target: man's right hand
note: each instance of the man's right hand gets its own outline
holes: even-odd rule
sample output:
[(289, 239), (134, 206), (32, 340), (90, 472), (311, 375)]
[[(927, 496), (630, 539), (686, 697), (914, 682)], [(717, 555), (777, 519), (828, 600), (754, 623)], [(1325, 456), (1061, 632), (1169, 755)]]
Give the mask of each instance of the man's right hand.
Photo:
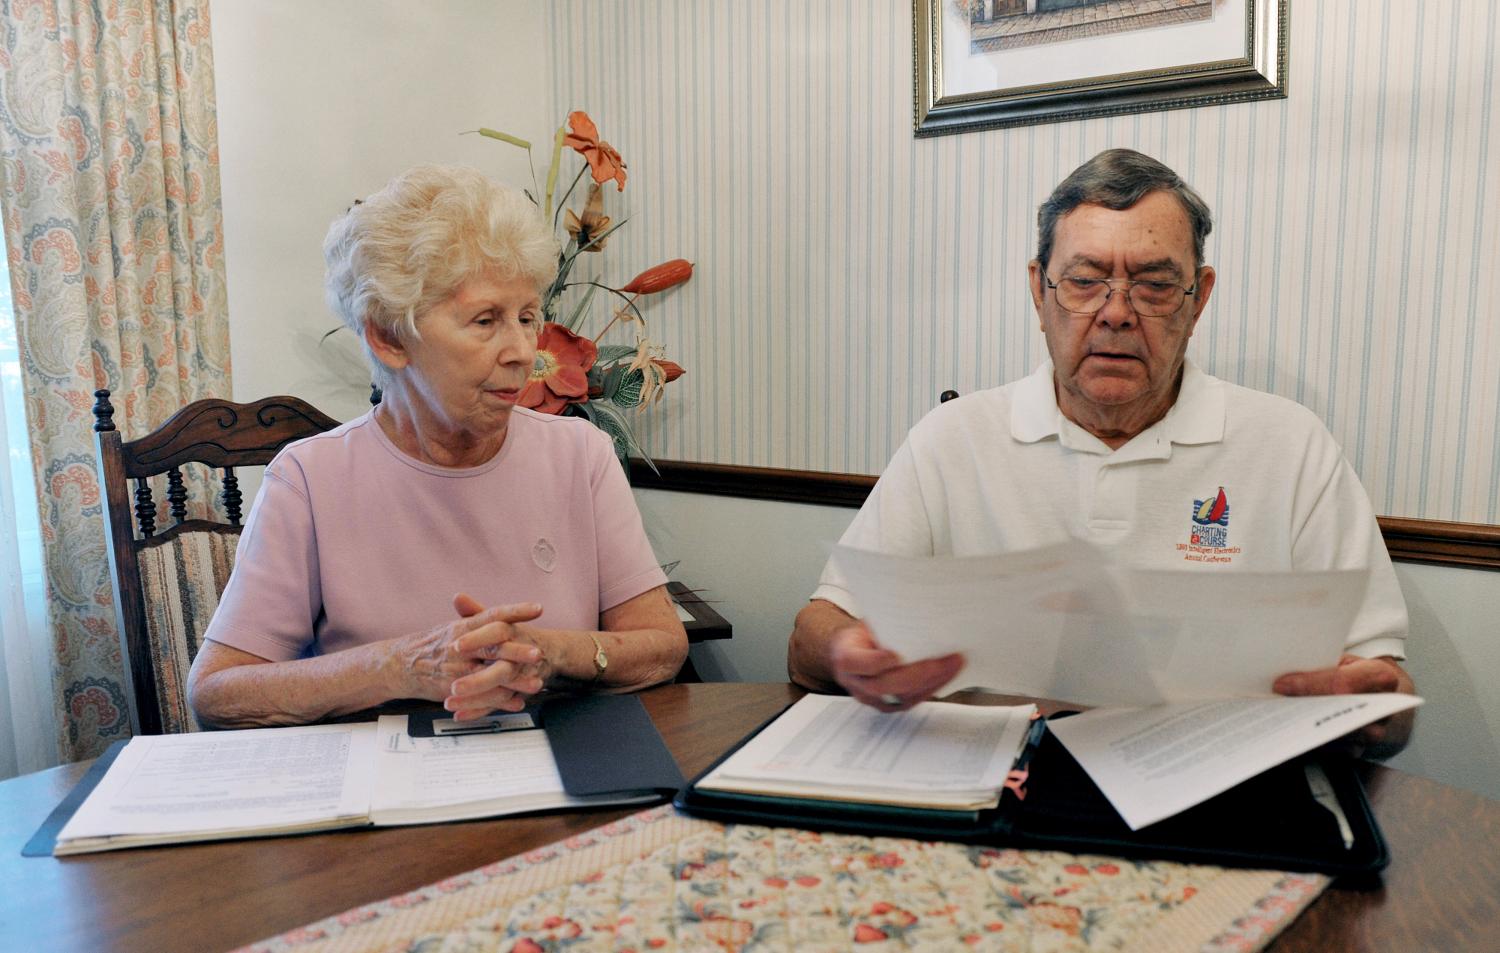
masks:
[(962, 654), (953, 654), (906, 663), (894, 652), (879, 646), (864, 622), (857, 622), (834, 632), (830, 640), (829, 660), (834, 680), (852, 696), (863, 703), (884, 711), (902, 711), (930, 698), (935, 692), (957, 675), (964, 662)]
[(878, 645), (867, 625), (837, 605), (824, 599), (813, 599), (799, 611), (788, 645), (788, 675), (794, 683), (816, 692), (833, 692), (841, 689), (862, 702), (885, 711), (901, 711), (925, 700), (958, 674), (965, 660), (957, 654), (904, 663), (899, 655)]

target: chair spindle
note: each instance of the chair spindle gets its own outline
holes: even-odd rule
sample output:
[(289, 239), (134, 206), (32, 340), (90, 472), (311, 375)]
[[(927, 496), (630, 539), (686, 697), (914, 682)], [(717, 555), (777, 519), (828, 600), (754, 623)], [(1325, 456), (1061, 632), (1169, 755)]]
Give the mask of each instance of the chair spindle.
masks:
[(241, 522), (241, 510), (242, 496), (233, 467), (224, 467), (223, 487), (221, 497), (229, 522), (237, 527)]
[(170, 511), (175, 523), (182, 523), (186, 516), (186, 503), (187, 494), (180, 468), (175, 467), (168, 471), (168, 482), (169, 486), (167, 495), (170, 506)]
[(137, 521), (142, 537), (147, 538), (151, 537), (155, 531), (155, 507), (148, 479), (143, 477), (136, 480), (137, 487), (135, 493), (136, 502), (134, 507)]

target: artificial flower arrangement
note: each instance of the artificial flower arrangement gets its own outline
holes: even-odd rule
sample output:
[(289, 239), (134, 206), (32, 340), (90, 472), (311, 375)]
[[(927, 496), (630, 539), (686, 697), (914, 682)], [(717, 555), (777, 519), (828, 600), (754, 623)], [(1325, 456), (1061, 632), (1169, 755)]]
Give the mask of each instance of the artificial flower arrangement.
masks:
[[(622, 462), (632, 453), (652, 464), (634, 437), (626, 411), (640, 412), (660, 400), (665, 386), (685, 373), (681, 366), (664, 358), (664, 347), (649, 340), (639, 302), (642, 297), (657, 294), (688, 281), (694, 266), (684, 259), (674, 259), (649, 268), (618, 288), (591, 277), (575, 280), (570, 277), (582, 254), (601, 252), (611, 234), (625, 223), (604, 214), (604, 184), (613, 181), (619, 193), (626, 186), (626, 166), (615, 148), (600, 139), (596, 125), (584, 111), (573, 111), (554, 135), (551, 160), (541, 199), (533, 189), (525, 192), (556, 228), (560, 220), (567, 237), (559, 254), (557, 274), (541, 296), (544, 319), (534, 369), (519, 398), (519, 405), (543, 413), (577, 415), (589, 420), (610, 436)], [(592, 339), (579, 332), (600, 289), (620, 300), (607, 324)], [(580, 154), (585, 161), (554, 207), (553, 199), (565, 145)], [(605, 335), (619, 322), (635, 326), (635, 344), (601, 343)], [(478, 134), (531, 151), (531, 142), (494, 129), (480, 128)], [(592, 176), (579, 213), (568, 204), (586, 171)], [(565, 315), (558, 315), (564, 293), (575, 286), (587, 289)]]

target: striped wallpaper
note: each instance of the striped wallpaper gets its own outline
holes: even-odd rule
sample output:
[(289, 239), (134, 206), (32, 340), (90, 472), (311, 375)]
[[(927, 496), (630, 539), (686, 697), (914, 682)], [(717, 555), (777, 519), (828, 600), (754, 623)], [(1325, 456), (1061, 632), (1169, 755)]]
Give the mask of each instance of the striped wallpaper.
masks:
[(1208, 200), (1218, 220), (1207, 251), (1220, 279), (1190, 353), (1214, 375), (1301, 401), (1328, 422), (1383, 515), (1500, 523), (1500, 131), (1496, 129), (1500, 4), (1482, 0), (1293, 0), (1289, 99), (917, 139), (912, 136), (911, 6), (862, 0), (563, 0), (549, 12), (554, 113), (584, 107), (629, 163), (630, 183), (611, 211), (633, 216), (601, 260), (620, 283), (639, 267), (681, 255), (698, 263), (694, 279), (647, 310), (653, 334), (689, 372), (638, 425), (650, 454), (665, 459), (878, 474), (910, 425), (949, 387), (968, 392), (1024, 376), (1045, 354), (1024, 283), (1037, 203), (1074, 166), (1105, 147), (1130, 146), (1157, 156), (1182, 173)]

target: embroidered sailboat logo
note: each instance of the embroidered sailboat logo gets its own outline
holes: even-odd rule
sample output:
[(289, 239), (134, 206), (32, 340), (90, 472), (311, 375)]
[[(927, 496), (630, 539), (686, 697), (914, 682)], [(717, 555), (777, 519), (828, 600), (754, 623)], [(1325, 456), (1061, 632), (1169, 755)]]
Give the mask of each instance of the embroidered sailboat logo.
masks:
[(1227, 526), (1228, 522), (1228, 503), (1224, 489), (1221, 485), (1216, 496), (1212, 498), (1200, 501), (1195, 501), (1196, 510), (1193, 518), (1194, 522), (1202, 525), (1215, 524)]
[(1230, 508), (1224, 488), (1220, 486), (1216, 495), (1200, 500), (1193, 500), (1192, 524), (1190, 528), (1190, 543), (1194, 545), (1217, 547), (1226, 547)]

